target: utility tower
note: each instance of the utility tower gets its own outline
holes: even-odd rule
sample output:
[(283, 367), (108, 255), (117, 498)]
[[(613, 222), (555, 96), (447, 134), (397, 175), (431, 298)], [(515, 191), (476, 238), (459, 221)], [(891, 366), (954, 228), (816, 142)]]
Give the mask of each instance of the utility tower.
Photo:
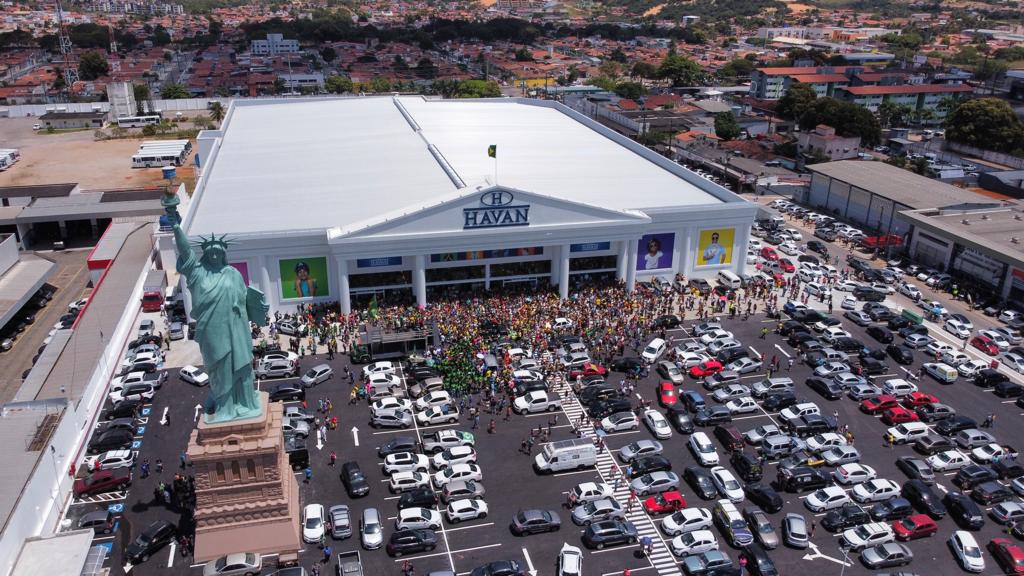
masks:
[(79, 78), (78, 76), (77, 65), (73, 53), (73, 47), (63, 17), (63, 11), (61, 5), (60, 0), (56, 0), (56, 4), (58, 24), (59, 45), (63, 61), (63, 74), (66, 85), (65, 89), (65, 93), (69, 98), (72, 91), (73, 85)]

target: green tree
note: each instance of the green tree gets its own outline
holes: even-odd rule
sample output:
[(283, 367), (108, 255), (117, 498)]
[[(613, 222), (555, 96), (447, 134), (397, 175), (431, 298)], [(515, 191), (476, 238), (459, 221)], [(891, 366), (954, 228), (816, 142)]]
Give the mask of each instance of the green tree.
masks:
[(814, 89), (811, 85), (797, 82), (791, 85), (779, 100), (776, 107), (776, 113), (784, 119), (793, 120), (797, 120), (802, 116), (804, 112), (816, 99), (817, 95)]
[(624, 64), (628, 63), (628, 57), (624, 51), (620, 47), (616, 47), (613, 51), (609, 57), (611, 60), (619, 63)]
[(133, 91), (136, 104), (136, 111), (137, 115), (144, 115), (145, 109), (145, 103), (148, 102), (151, 96), (149, 86), (145, 84), (133, 84)]
[(516, 61), (523, 62), (532, 62), (534, 59), (531, 51), (524, 47), (521, 47), (515, 51), (514, 56)]
[(974, 77), (983, 83), (991, 81), (991, 93), (994, 93), (996, 80), (1005, 75), (1009, 67), (1008, 63), (1002, 60), (986, 58), (979, 63), (974, 72)]
[(865, 146), (874, 146), (880, 141), (881, 130), (878, 120), (873, 113), (866, 108), (849, 102), (843, 102), (827, 97), (815, 100), (803, 113), (800, 118), (799, 123), (802, 130), (810, 130), (819, 124), (823, 124), (833, 127), (839, 135), (848, 137), (857, 136), (861, 137), (861, 144)]
[(714, 126), (716, 136), (727, 141), (735, 139), (741, 134), (741, 130), (732, 111), (718, 113), (715, 115)]
[(619, 64), (611, 60), (605, 60), (600, 64), (598, 68), (600, 75), (605, 76), (615, 82), (620, 77), (620, 68)]
[(105, 58), (95, 51), (84, 52), (79, 59), (79, 77), (83, 80), (94, 80), (109, 73), (109, 66)]
[(437, 75), (437, 68), (430, 58), (424, 57), (419, 60), (415, 69), (415, 72), (418, 77), (425, 79), (434, 79)]
[(996, 98), (981, 98), (966, 101), (958, 106), (946, 119), (946, 139), (971, 146), (1003, 152), (1013, 152), (1024, 147), (1024, 125), (1007, 102)]
[(382, 77), (374, 77), (369, 84), (370, 91), (376, 93), (384, 93), (392, 91), (392, 85), (389, 79)]
[(215, 101), (209, 104), (210, 117), (213, 121), (218, 123), (223, 120), (225, 114), (225, 110), (223, 106), (220, 102)]
[(456, 95), (459, 98), (478, 98), (499, 97), (501, 94), (500, 88), (497, 83), (493, 81), (475, 80), (465, 80), (460, 83)]
[(187, 88), (181, 84), (171, 83), (173, 84), (168, 84), (162, 87), (160, 94), (162, 99), (181, 99), (190, 98), (190, 94)]
[(392, 69), (402, 72), (407, 71), (409, 67), (404, 58), (400, 55), (394, 55), (392, 62)]
[(653, 79), (658, 78), (658, 68), (648, 62), (638, 61), (633, 64), (631, 69), (630, 76), (634, 78)]
[(614, 79), (599, 75), (591, 77), (586, 80), (586, 84), (599, 87), (603, 90), (610, 91), (614, 91), (617, 85)]
[(878, 106), (877, 113), (880, 124), (884, 127), (900, 126), (905, 123), (913, 111), (909, 106), (901, 104), (896, 104), (888, 99)]
[(342, 94), (353, 91), (353, 84), (350, 78), (343, 76), (330, 76), (325, 79), (325, 87), (326, 91), (336, 94)]
[(658, 69), (658, 77), (670, 80), (674, 86), (692, 86), (701, 84), (704, 76), (701, 66), (692, 60), (676, 54), (669, 54), (661, 63)]
[(334, 61), (337, 57), (337, 52), (331, 46), (327, 46), (322, 48), (319, 53), (321, 57), (325, 62), (330, 63)]
[(753, 62), (745, 58), (741, 58), (739, 59), (734, 59), (722, 67), (719, 71), (719, 76), (729, 78), (745, 77), (750, 76), (755, 67)]
[(154, 29), (152, 39), (153, 43), (158, 46), (164, 46), (170, 44), (172, 40), (170, 35), (166, 29), (159, 23)]
[(636, 100), (642, 97), (646, 92), (644, 86), (639, 82), (624, 81), (617, 84), (614, 89), (615, 93), (621, 97)]

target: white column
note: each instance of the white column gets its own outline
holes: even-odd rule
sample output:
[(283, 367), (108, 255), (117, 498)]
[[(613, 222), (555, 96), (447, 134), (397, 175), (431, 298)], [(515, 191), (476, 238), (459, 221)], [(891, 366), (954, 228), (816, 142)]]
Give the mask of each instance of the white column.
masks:
[(616, 278), (619, 282), (625, 282), (626, 276), (627, 276), (628, 254), (630, 247), (630, 242), (623, 240), (619, 241)]
[(686, 229), (683, 233), (683, 242), (682, 251), (676, 266), (677, 271), (680, 272), (686, 276), (689, 276), (692, 269), (696, 262), (693, 261), (692, 238), (692, 229)]
[(339, 282), (339, 301), (342, 314), (351, 314), (351, 302), (348, 263), (347, 259), (343, 257), (337, 257), (336, 260)]
[[(551, 261), (551, 272), (549, 280), (549, 284), (553, 286), (557, 285), (561, 274), (560, 271), (560, 267), (561, 259), (559, 254), (559, 257), (552, 256)], [(548, 247), (547, 249), (549, 250), (554, 247)]]
[(559, 274), (559, 293), (561, 299), (566, 299), (568, 296), (569, 286), (570, 254), (571, 252), (570, 245), (566, 244), (560, 247)]
[[(275, 304), (279, 304), (279, 291), (273, 289), (270, 273), (271, 258), (262, 255), (258, 260), (259, 266), (259, 284), (261, 288), (266, 296), (267, 301), (270, 306), (270, 312), (274, 312), (276, 308)], [(249, 282), (253, 282), (252, 277)]]
[(750, 236), (750, 226), (743, 226), (738, 232), (738, 236), (733, 247), (733, 266), (736, 273), (739, 274), (745, 272), (747, 248), (749, 244)]
[(1008, 263), (1006, 274), (1004, 278), (1002, 291), (1001, 294), (1001, 298), (1006, 301), (1009, 297), (1012, 286), (1013, 280), (1013, 273), (1014, 267)]
[[(635, 290), (636, 278), (637, 256), (636, 250), (628, 250), (628, 256), (626, 274), (626, 285), (625, 287), (627, 292), (631, 293)], [(635, 245), (638, 240), (635, 240), (630, 243)]]
[(491, 271), (490, 264), (485, 264), (485, 290), (490, 292), (491, 286)]
[(419, 307), (426, 307), (426, 292), (425, 269), (425, 257), (422, 255), (416, 255), (414, 259), (413, 282), (414, 292)]

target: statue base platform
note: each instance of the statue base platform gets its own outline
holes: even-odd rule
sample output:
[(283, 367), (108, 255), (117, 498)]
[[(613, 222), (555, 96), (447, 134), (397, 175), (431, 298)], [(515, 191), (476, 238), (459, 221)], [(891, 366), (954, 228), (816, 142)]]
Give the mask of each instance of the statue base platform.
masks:
[(192, 463), (196, 489), (196, 528), (194, 556), (196, 562), (206, 562), (231, 553), (249, 552), (280, 555), (279, 561), (295, 560), (301, 547), (299, 528), (300, 515), (298, 485), (285, 453), (282, 429), (283, 406), (279, 403), (269, 403), (267, 392), (258, 392), (264, 409), (260, 416), (245, 420), (208, 424), (201, 418), (190, 438), (187, 453)]

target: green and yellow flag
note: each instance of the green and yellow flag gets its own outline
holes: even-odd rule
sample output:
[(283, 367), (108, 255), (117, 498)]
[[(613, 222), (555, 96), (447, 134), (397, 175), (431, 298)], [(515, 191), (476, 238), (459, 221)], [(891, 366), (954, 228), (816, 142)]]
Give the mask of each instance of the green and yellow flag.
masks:
[(371, 300), (369, 307), (369, 312), (372, 319), (377, 319), (379, 316), (379, 306), (376, 295), (374, 295)]
[(497, 150), (497, 146), (495, 145), (489, 145), (487, 151), (487, 153), (488, 157), (492, 158), (496, 158)]

